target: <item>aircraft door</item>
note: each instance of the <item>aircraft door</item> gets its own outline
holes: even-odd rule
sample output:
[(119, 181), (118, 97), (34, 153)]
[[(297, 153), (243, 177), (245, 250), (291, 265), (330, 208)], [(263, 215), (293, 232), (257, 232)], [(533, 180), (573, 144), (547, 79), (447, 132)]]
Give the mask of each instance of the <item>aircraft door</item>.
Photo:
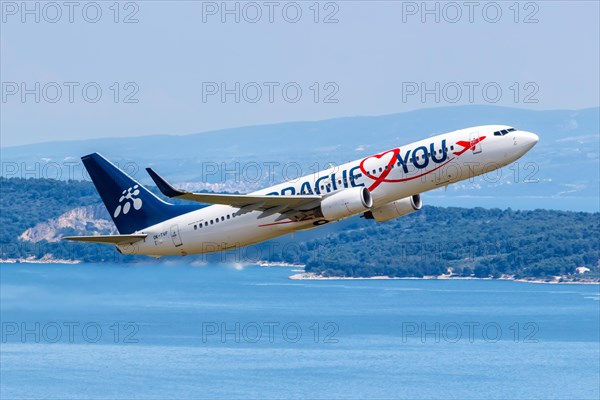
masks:
[(176, 247), (178, 247), (182, 245), (182, 241), (179, 233), (179, 229), (177, 224), (173, 225), (172, 225), (170, 229), (170, 234), (172, 239), (175, 246)]
[(480, 142), (480, 137), (478, 132), (472, 132), (470, 133), (470, 137), (469, 139), (471, 144), (471, 149), (474, 155), (475, 154), (481, 153), (482, 150)]

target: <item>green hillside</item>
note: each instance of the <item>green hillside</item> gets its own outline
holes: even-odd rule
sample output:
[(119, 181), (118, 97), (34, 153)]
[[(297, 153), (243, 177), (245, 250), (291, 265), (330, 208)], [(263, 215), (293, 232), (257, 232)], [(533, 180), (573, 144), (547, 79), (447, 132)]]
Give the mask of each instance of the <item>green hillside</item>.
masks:
[(518, 278), (545, 278), (556, 276), (577, 275), (575, 269), (582, 266), (590, 269), (589, 275), (598, 276), (600, 253), (600, 214), (543, 210), (523, 211), (475, 208), (471, 209), (456, 208), (424, 207), (421, 211), (386, 223), (374, 224), (369, 221), (359, 221), (353, 228), (307, 244), (314, 255), (308, 262), (307, 271), (330, 276), (343, 276), (362, 277), (382, 275), (401, 277), (417, 277), (445, 274), (449, 268), (458, 276), (495, 277), (509, 275)]

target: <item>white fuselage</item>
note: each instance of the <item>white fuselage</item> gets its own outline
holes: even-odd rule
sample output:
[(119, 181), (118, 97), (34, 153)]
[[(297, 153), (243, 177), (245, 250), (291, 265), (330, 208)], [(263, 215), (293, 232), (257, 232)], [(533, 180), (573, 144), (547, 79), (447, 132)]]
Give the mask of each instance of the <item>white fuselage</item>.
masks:
[[(495, 170), (513, 162), (522, 156), (537, 143), (538, 138), (535, 134), (500, 125), (487, 125), (460, 130), (436, 136), (341, 165), (258, 191), (252, 194), (292, 195), (301, 194), (315, 194), (326, 196), (352, 187), (363, 186), (370, 190), (373, 200), (372, 210), (394, 201), (418, 194)], [(330, 221), (316, 217), (299, 221), (286, 219), (278, 221), (279, 213), (259, 219), (261, 212), (257, 211), (235, 216), (238, 208), (222, 205), (213, 205), (171, 219), (139, 231), (148, 235), (144, 240), (130, 245), (119, 246), (120, 251), (129, 254), (142, 254), (156, 256), (206, 253), (247, 246), (292, 232), (311, 228)], [(512, 130), (499, 136), (494, 132)]]

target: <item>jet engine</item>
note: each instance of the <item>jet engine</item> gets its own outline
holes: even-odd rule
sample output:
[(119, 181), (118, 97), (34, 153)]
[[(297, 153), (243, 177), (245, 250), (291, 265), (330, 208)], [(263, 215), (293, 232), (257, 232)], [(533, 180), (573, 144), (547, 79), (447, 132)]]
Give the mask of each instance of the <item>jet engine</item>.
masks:
[(379, 222), (383, 222), (409, 214), (419, 210), (422, 208), (422, 202), (419, 194), (418, 194), (388, 203), (380, 207), (378, 207), (364, 213), (364, 219), (373, 219)]
[(324, 218), (330, 221), (336, 221), (366, 211), (372, 206), (373, 202), (371, 194), (367, 188), (363, 187), (354, 187), (336, 193), (328, 197), (321, 201), (320, 210)]

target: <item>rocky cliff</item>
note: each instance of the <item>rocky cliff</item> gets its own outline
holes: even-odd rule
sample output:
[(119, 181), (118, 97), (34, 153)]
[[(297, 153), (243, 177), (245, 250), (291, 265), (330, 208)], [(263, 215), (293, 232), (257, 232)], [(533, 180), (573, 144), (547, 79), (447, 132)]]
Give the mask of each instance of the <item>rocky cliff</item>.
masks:
[(24, 231), (19, 237), (21, 240), (36, 243), (45, 240), (49, 242), (58, 242), (63, 236), (70, 235), (82, 235), (119, 234), (108, 213), (103, 205), (92, 206), (78, 207), (64, 213), (58, 217), (36, 225)]

